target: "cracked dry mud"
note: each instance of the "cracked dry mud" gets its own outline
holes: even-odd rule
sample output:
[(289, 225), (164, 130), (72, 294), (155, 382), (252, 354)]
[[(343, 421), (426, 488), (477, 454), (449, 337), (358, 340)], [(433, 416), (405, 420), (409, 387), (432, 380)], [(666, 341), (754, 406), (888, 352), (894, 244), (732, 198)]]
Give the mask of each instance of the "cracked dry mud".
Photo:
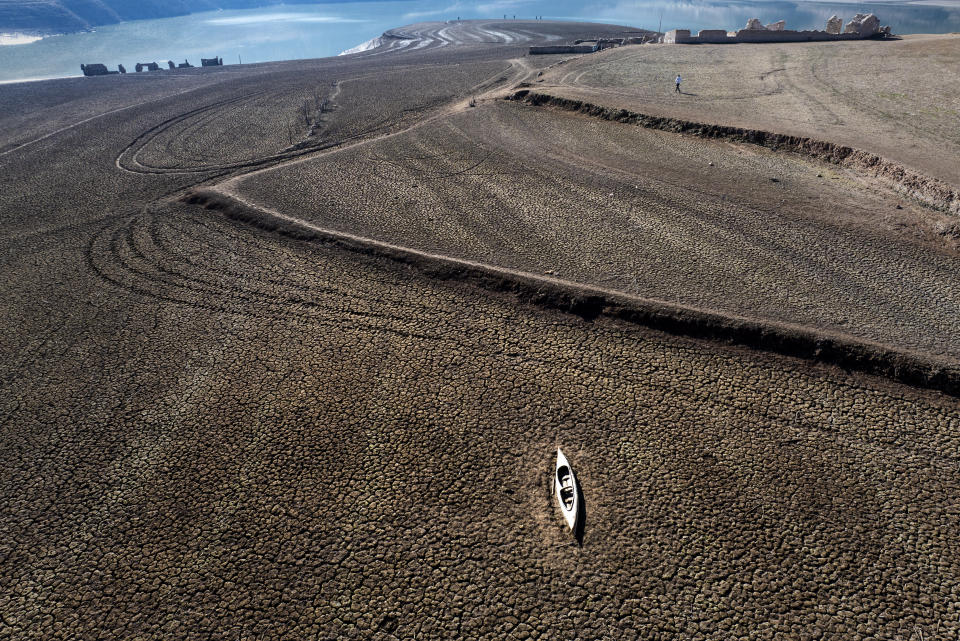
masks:
[[(184, 201), (189, 190), (204, 187), (319, 225), (413, 248), (696, 305), (863, 337), (955, 362), (956, 246), (933, 230), (953, 220), (895, 195), (863, 175), (773, 151), (646, 130), (501, 100), (519, 81), (535, 83), (537, 70), (588, 69), (591, 60), (523, 59), (521, 46), (476, 44), (397, 53), (168, 74), (148, 85), (137, 77), (62, 81), (74, 120), (10, 115), (0, 122), (2, 283), (0, 368), (0, 639), (636, 638), (671, 639), (950, 639), (960, 633), (960, 559), (957, 555), (960, 425), (954, 396), (794, 358), (654, 330), (601, 317), (591, 321), (470, 284), (438, 279), (399, 262), (255, 227)], [(549, 494), (553, 454), (561, 444), (583, 485), (588, 514), (582, 548), (572, 542)], [(314, 130), (275, 123), (324, 90), (337, 96)], [(47, 105), (54, 92), (26, 85), (0, 87), (0, 104)], [(523, 26), (573, 37), (577, 26)], [(129, 94), (107, 91), (113, 81), (127, 83)]]

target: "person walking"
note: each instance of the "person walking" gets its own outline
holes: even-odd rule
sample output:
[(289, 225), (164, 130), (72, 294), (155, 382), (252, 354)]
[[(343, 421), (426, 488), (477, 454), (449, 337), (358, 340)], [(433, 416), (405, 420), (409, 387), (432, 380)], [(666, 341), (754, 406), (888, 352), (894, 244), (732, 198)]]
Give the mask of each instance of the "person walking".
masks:
[(676, 77), (675, 82), (675, 91), (678, 93), (682, 93), (682, 92), (680, 88), (681, 82), (681, 77), (679, 73)]

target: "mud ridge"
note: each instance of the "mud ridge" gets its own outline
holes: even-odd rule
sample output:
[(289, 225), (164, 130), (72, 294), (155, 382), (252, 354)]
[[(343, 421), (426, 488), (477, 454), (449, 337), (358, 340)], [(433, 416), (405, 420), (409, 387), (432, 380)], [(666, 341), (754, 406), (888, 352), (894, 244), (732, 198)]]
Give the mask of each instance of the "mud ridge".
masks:
[(850, 168), (879, 179), (899, 193), (935, 209), (960, 215), (960, 192), (940, 180), (919, 174), (897, 163), (855, 148), (809, 138), (730, 126), (708, 124), (667, 117), (653, 116), (622, 109), (611, 108), (583, 101), (522, 89), (505, 98), (535, 106), (548, 106), (606, 120), (635, 125), (646, 128), (678, 133), (684, 133), (706, 138), (753, 144), (779, 151), (797, 153), (836, 165)]
[(960, 398), (960, 365), (919, 354), (839, 334), (817, 331), (804, 327), (740, 317), (628, 295), (605, 289), (420, 251), (334, 231), (316, 228), (246, 204), (216, 190), (202, 188), (191, 191), (181, 199), (185, 202), (220, 212), (230, 218), (298, 240), (313, 242), (401, 264), (432, 278), (475, 286), (539, 308), (571, 313), (590, 321), (601, 317), (635, 324), (675, 335), (735, 345), (839, 367), (845, 370), (883, 377), (901, 383), (942, 392)]

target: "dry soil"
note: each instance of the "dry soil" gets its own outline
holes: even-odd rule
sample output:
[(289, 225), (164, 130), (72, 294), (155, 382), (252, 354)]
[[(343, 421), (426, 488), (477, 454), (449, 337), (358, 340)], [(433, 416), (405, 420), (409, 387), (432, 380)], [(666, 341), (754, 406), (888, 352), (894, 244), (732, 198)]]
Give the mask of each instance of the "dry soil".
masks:
[[(590, 320), (477, 284), (440, 280), (403, 262), (330, 244), (337, 231), (519, 271), (551, 272), (565, 286), (602, 283), (625, 294), (653, 296), (908, 348), (923, 358), (956, 360), (955, 247), (948, 236), (928, 233), (949, 219), (886, 190), (866, 176), (768, 150), (652, 131), (502, 100), (515, 87), (630, 55), (630, 50), (575, 60), (524, 57), (524, 42), (466, 44), (456, 33), (523, 28), (532, 42), (624, 31), (618, 27), (539, 23), (417, 26), (428, 45), (418, 50), (263, 65), (0, 86), (0, 205), (0, 600), (0, 639), (636, 638), (681, 639), (951, 639), (960, 633), (960, 557), (957, 553), (960, 444), (957, 397), (801, 359), (658, 331), (601, 316)], [(582, 547), (567, 532), (549, 491), (556, 446), (565, 449), (582, 483), (587, 513)], [(286, 233), (263, 229), (186, 201), (200, 188), (250, 202), (262, 225), (286, 215)], [(328, 242), (295, 239), (297, 225), (331, 228)]]

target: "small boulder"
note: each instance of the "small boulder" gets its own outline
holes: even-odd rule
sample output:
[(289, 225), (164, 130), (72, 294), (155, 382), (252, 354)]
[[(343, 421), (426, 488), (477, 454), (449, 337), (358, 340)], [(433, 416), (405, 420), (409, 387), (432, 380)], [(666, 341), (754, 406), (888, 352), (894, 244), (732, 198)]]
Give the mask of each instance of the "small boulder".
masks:
[(826, 27), (825, 31), (830, 34), (834, 34), (836, 35), (840, 34), (843, 28), (843, 22), (838, 16), (834, 15), (827, 20)]
[(861, 37), (869, 37), (877, 33), (880, 27), (878, 18), (873, 14), (856, 14), (852, 20), (845, 26), (844, 33), (850, 33), (859, 35)]
[(745, 29), (748, 30), (764, 30), (765, 28), (758, 18), (750, 18), (747, 22)]
[(776, 22), (766, 25), (766, 29), (770, 31), (784, 31), (786, 23), (784, 19)]

